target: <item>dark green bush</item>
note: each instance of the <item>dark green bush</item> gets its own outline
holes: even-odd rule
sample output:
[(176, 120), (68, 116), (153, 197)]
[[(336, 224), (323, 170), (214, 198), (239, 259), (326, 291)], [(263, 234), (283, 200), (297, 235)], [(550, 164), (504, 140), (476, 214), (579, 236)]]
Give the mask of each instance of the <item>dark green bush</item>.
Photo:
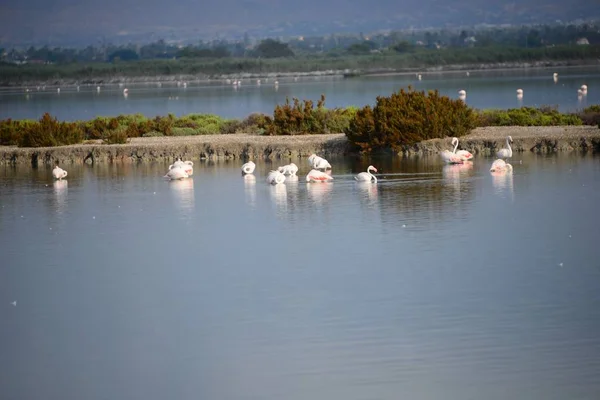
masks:
[(31, 126), (38, 123), (37, 121), (29, 120), (14, 120), (8, 119), (6, 120), (0, 120), (0, 145), (19, 145), (26, 130), (30, 129)]
[(577, 113), (577, 115), (582, 121), (583, 125), (598, 125), (600, 128), (600, 105), (593, 105), (583, 109), (581, 112)]
[(352, 116), (353, 112), (343, 109), (337, 109), (329, 110), (325, 108), (325, 96), (322, 94), (315, 109), (312, 100), (305, 100), (301, 101), (296, 98), (292, 98), (292, 104), (287, 97), (285, 104), (276, 106), (274, 112), (273, 119), (266, 124), (265, 128), (265, 132), (270, 135), (321, 134), (335, 132), (342, 132), (347, 127)]
[(70, 122), (58, 122), (56, 118), (52, 117), (49, 113), (45, 113), (41, 118), (38, 123), (28, 124), (19, 142), (19, 147), (45, 147), (67, 145), (80, 143), (84, 140), (84, 135), (83, 131), (78, 123)]
[(155, 131), (151, 131), (144, 134), (143, 133), (143, 137), (165, 137), (163, 136), (165, 135), (160, 132)]
[(112, 130), (106, 132), (104, 137), (102, 139), (104, 144), (123, 144), (127, 143), (129, 139), (127, 135), (127, 128), (121, 127), (116, 129)]
[(395, 151), (401, 150), (403, 146), (411, 145), (419, 141), (449, 136), (458, 137), (465, 135), (475, 128), (477, 119), (474, 111), (461, 100), (453, 100), (446, 96), (441, 96), (438, 91), (420, 92), (409, 87), (407, 91), (402, 89), (388, 97), (381, 96), (377, 97), (376, 106), (372, 109), (368, 106), (357, 112), (345, 132), (351, 144), (364, 151), (369, 151), (377, 149), (391, 149)]
[(273, 122), (272, 118), (266, 114), (258, 113), (253, 113), (241, 121), (240, 125), (237, 131), (239, 133), (243, 133), (261, 135), (266, 133), (269, 127)]
[(188, 136), (197, 135), (199, 134), (197, 129), (192, 128), (188, 127), (172, 127), (171, 132), (172, 136)]

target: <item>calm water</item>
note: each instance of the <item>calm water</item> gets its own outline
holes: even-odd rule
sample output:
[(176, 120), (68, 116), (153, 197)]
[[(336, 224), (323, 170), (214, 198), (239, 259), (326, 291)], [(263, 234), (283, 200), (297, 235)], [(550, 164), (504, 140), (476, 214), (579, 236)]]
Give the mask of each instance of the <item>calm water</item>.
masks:
[[(306, 160), (299, 160), (301, 180), (272, 187), (263, 181), (270, 164), (259, 163), (253, 180), (241, 178), (238, 162), (197, 163), (191, 180), (164, 182), (165, 164), (68, 166), (68, 181), (53, 182), (48, 168), (0, 168), (0, 397), (4, 400), (39, 399), (482, 399), (597, 399), (600, 394), (600, 266), (598, 259), (600, 184), (600, 163), (598, 157), (569, 155), (543, 156), (527, 154), (514, 157), (514, 175), (494, 177), (487, 171), (492, 160), (478, 157), (472, 166), (442, 166), (437, 157), (407, 161), (389, 158), (369, 160), (333, 159), (333, 184), (306, 184)], [(351, 177), (372, 162), (380, 169), (378, 185), (355, 183)]]
[[(596, 67), (540, 69), (499, 71), (474, 71), (467, 77), (465, 73), (423, 73), (421, 82), (413, 74), (345, 79), (341, 77), (299, 78), (279, 78), (278, 88), (273, 85), (274, 79), (264, 80), (258, 87), (255, 80), (244, 80), (238, 89), (224, 82), (207, 83), (189, 82), (187, 88), (179, 87), (175, 83), (163, 84), (159, 88), (157, 84), (117, 85), (104, 85), (98, 93), (95, 85), (81, 86), (78, 93), (76, 86), (64, 86), (58, 94), (57, 87), (0, 89), (0, 119), (38, 119), (43, 113), (48, 112), (62, 120), (90, 119), (99, 115), (112, 116), (123, 114), (141, 113), (148, 116), (172, 114), (181, 115), (192, 113), (212, 113), (229, 118), (243, 118), (254, 112), (272, 113), (275, 105), (284, 103), (286, 98), (311, 99), (316, 102), (321, 94), (325, 94), (327, 107), (362, 106), (375, 103), (378, 95), (388, 96), (393, 92), (410, 85), (419, 90), (438, 90), (443, 94), (457, 99), (459, 90), (467, 90), (467, 104), (479, 109), (494, 108), (506, 109), (522, 106), (557, 105), (562, 112), (569, 112), (594, 104), (600, 104), (600, 65)], [(587, 96), (578, 97), (577, 91), (583, 83), (589, 87)], [(516, 91), (520, 87), (525, 93), (521, 100), (517, 99)], [(553, 81), (552, 72), (559, 72), (558, 82)], [(122, 96), (125, 86), (130, 91), (127, 97)]]

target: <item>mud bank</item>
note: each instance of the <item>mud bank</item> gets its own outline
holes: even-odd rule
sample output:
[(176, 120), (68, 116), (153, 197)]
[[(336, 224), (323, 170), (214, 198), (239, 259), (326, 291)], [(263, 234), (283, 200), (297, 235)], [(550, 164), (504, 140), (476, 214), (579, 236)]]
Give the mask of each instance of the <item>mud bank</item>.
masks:
[[(50, 165), (58, 161), (62, 164), (127, 162), (172, 161), (179, 157), (192, 160), (207, 159), (239, 159), (246, 160), (303, 158), (315, 153), (325, 156), (341, 156), (354, 154), (344, 134), (311, 135), (301, 136), (262, 136), (238, 134), (234, 135), (218, 135), (152, 138), (137, 138), (124, 145), (105, 145), (98, 143), (88, 143), (79, 145), (45, 148), (23, 148), (0, 146), (0, 164), (7, 165), (15, 164)], [(476, 154), (488, 155), (493, 154), (505, 145), (506, 136), (510, 135), (513, 139), (513, 151), (542, 153), (562, 151), (600, 152), (600, 128), (588, 126), (564, 126), (560, 127), (488, 127), (474, 129), (472, 133), (461, 138), (459, 148), (468, 150)], [(403, 156), (413, 156), (436, 154), (443, 150), (451, 149), (450, 138), (429, 140), (404, 148)]]
[[(548, 153), (565, 151), (600, 152), (600, 129), (595, 126), (563, 126), (541, 127), (518, 127), (488, 127), (476, 128), (470, 134), (460, 138), (459, 149), (463, 149), (479, 155), (492, 155), (501, 148), (506, 146), (506, 136), (511, 136), (513, 140), (511, 146), (514, 152)], [(409, 146), (404, 149), (404, 155), (416, 155), (433, 154), (445, 150), (452, 150), (451, 139), (434, 139), (418, 143), (413, 146)]]
[(129, 143), (120, 145), (106, 145), (99, 143), (90, 143), (78, 145), (43, 148), (23, 148), (0, 146), (0, 164), (22, 164), (29, 163), (33, 165), (52, 164), (58, 160), (61, 164), (84, 163), (173, 161), (179, 158), (193, 160), (206, 159), (282, 159), (297, 157), (307, 157), (312, 153), (344, 155), (349, 152), (348, 142), (343, 134), (292, 136), (264, 136), (236, 134), (234, 135), (212, 135), (175, 137), (133, 138)]

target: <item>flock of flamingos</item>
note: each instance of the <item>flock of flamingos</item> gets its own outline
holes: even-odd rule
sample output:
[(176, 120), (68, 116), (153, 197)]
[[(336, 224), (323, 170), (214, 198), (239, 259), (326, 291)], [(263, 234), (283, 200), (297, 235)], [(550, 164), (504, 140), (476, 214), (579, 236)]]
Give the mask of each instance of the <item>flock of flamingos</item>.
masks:
[[(331, 164), (325, 159), (313, 153), (308, 159), (308, 163), (312, 169), (306, 176), (306, 182), (328, 182), (334, 179), (327, 171), (331, 171)], [(440, 155), (443, 161), (448, 164), (462, 164), (470, 161), (474, 158), (473, 154), (465, 150), (457, 150), (459, 142), (458, 138), (452, 138), (453, 151), (447, 150), (442, 151)], [(512, 166), (504, 160), (512, 157), (512, 149), (510, 145), (512, 142), (512, 137), (508, 136), (506, 140), (506, 148), (503, 148), (496, 153), (498, 158), (493, 163), (490, 169), (491, 173), (501, 173), (512, 172)], [(170, 180), (179, 180), (187, 178), (193, 175), (193, 162), (179, 159), (169, 166), (169, 170), (164, 177)], [(290, 164), (281, 166), (276, 170), (270, 171), (267, 177), (267, 182), (271, 184), (277, 184), (284, 183), (287, 178), (297, 176), (298, 166), (291, 162)], [(374, 166), (370, 165), (365, 172), (361, 172), (354, 177), (356, 181), (377, 182), (377, 177), (371, 172), (378, 172)], [(256, 166), (255, 162), (249, 161), (241, 166), (242, 174), (247, 175), (253, 174)], [(55, 179), (60, 180), (67, 177), (68, 173), (57, 165), (56, 165), (52, 172)]]

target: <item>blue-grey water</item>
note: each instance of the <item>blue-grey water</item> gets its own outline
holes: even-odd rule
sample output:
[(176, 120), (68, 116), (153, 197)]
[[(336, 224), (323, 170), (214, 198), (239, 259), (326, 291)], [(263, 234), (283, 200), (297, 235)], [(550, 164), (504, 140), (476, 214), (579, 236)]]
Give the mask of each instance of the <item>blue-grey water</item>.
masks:
[[(81, 85), (78, 92), (76, 85), (64, 86), (5, 88), (0, 91), (0, 119), (37, 119), (47, 111), (61, 120), (85, 120), (101, 116), (140, 113), (150, 117), (172, 113), (179, 116), (192, 113), (212, 113), (228, 118), (244, 118), (256, 111), (272, 115), (275, 105), (285, 103), (286, 97), (317, 101), (323, 93), (326, 97), (326, 106), (330, 108), (352, 106), (374, 105), (378, 96), (388, 96), (401, 88), (413, 87), (418, 90), (439, 90), (441, 94), (457, 99), (459, 90), (467, 91), (466, 102), (477, 109), (497, 108), (504, 109), (526, 106), (557, 106), (561, 112), (572, 112), (593, 104), (600, 104), (600, 66), (587, 67), (526, 69), (495, 71), (471, 71), (468, 77), (465, 72), (422, 73), (422, 80), (418, 80), (415, 74), (358, 77), (349, 79), (341, 77), (301, 77), (277, 78), (280, 85), (274, 86), (274, 78), (261, 80), (261, 86), (257, 85), (256, 79), (243, 79), (239, 88), (225, 81), (208, 82), (187, 82), (187, 87), (178, 86), (176, 82), (156, 84), (101, 85), (99, 92), (96, 85)], [(578, 89), (584, 84), (588, 86), (587, 95), (578, 95)], [(523, 98), (517, 98), (516, 89), (523, 89)], [(553, 78), (554, 71), (559, 74), (556, 83)], [(128, 89), (127, 98), (123, 94), (123, 89)]]
[[(437, 158), (332, 159), (334, 181), (330, 184), (306, 184), (306, 160), (298, 160), (300, 180), (272, 187), (263, 180), (274, 164), (259, 162), (254, 177), (241, 177), (240, 162), (196, 162), (193, 178), (174, 182), (164, 181), (165, 164), (66, 165), (68, 179), (55, 183), (49, 167), (0, 167), (0, 397), (4, 400), (43, 399), (399, 399), (598, 399), (600, 392), (600, 262), (597, 254), (600, 232), (600, 161), (596, 156), (516, 154), (513, 175), (492, 176), (488, 170), (493, 159), (478, 157), (471, 166), (443, 166)], [(352, 176), (372, 163), (379, 169), (378, 184), (357, 184)]]

